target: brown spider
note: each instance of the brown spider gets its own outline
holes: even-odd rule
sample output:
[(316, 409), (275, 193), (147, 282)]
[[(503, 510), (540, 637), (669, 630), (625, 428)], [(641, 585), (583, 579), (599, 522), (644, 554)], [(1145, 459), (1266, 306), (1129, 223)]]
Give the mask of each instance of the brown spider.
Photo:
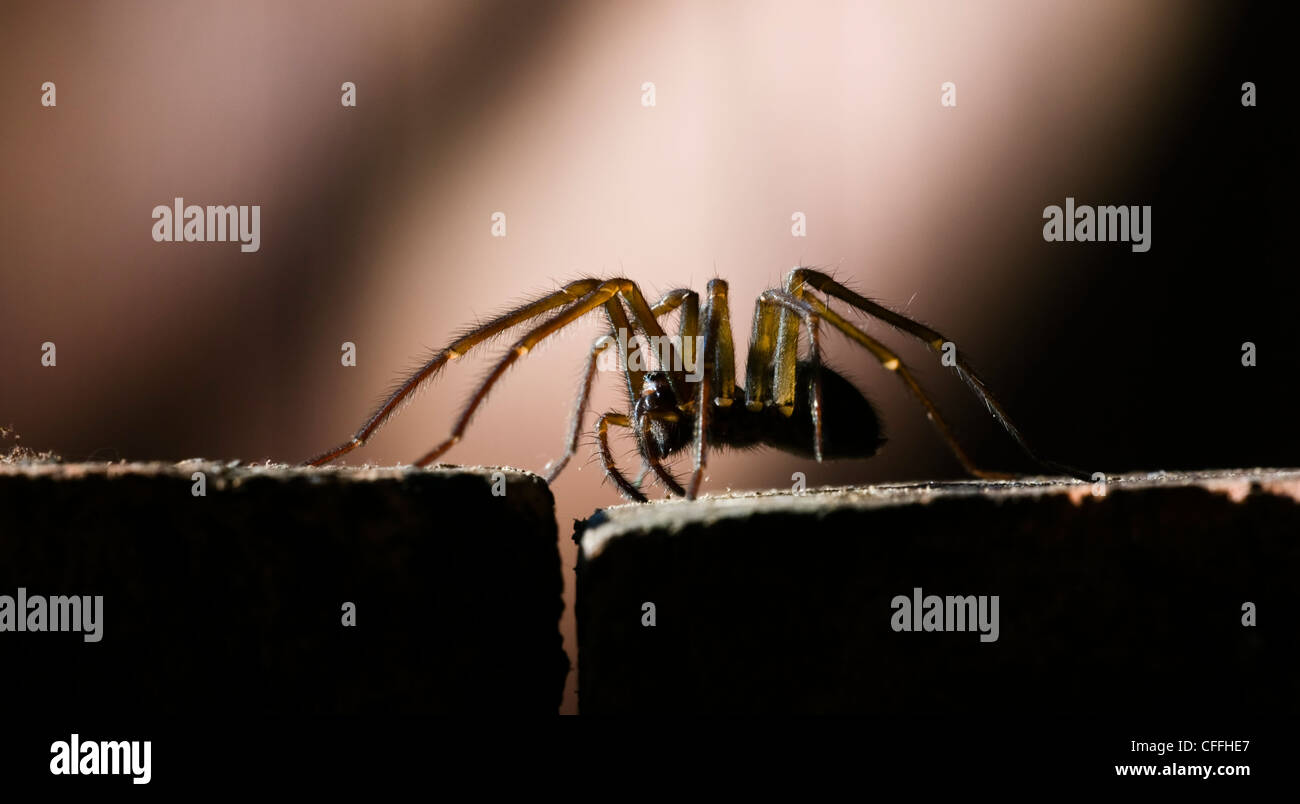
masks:
[[(725, 280), (710, 280), (702, 316), (697, 292), (687, 289), (672, 290), (651, 307), (636, 284), (626, 279), (580, 279), (466, 332), (401, 383), (349, 441), (306, 462), (322, 466), (362, 445), (421, 386), (451, 362), (494, 336), (546, 314), (552, 315), (528, 331), (496, 365), (465, 406), (449, 437), (417, 461), (420, 467), (434, 462), (461, 439), (476, 409), (510, 366), (546, 338), (603, 306), (613, 333), (632, 333), (632, 337), (601, 337), (592, 348), (563, 455), (549, 466), (548, 483), (558, 476), (577, 448), (590, 393), (603, 350), (616, 345), (629, 396), (629, 412), (608, 412), (598, 419), (596, 436), (607, 474), (627, 498), (644, 503), (647, 496), (618, 470), (608, 444), (609, 425), (632, 429), (642, 459), (671, 493), (694, 500), (701, 486), (709, 443), (733, 447), (767, 445), (815, 460), (872, 457), (883, 442), (879, 421), (871, 405), (850, 381), (820, 363), (819, 324), (825, 321), (868, 350), (885, 369), (897, 375), (924, 406), (930, 418), (965, 469), (976, 477), (1011, 477), (976, 469), (937, 409), (895, 353), (829, 308), (827, 300), (834, 298), (924, 341), (933, 351), (953, 357), (956, 370), (1002, 426), (1037, 464), (1088, 480), (1088, 476), (1075, 469), (1038, 458), (984, 384), (945, 337), (934, 330), (863, 297), (821, 271), (801, 267), (789, 272), (784, 288), (764, 291), (757, 302), (743, 391), (735, 386), (734, 353)], [(694, 470), (686, 489), (663, 466), (664, 459), (693, 446)], [(658, 319), (680, 308), (680, 339), (667, 338)], [(646, 339), (668, 345), (658, 366), (642, 351)], [(797, 356), (800, 328), (806, 328), (809, 346), (806, 360)], [(822, 406), (828, 407), (836, 416), (823, 424)], [(809, 291), (821, 291), (827, 301)]]

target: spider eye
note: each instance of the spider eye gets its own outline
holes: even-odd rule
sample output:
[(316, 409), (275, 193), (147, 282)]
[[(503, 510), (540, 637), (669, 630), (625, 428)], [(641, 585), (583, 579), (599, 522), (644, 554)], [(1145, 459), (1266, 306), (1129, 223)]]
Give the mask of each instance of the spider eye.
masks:
[(660, 371), (646, 373), (641, 393), (641, 399), (649, 409), (669, 409), (676, 407), (676, 399), (671, 387), (667, 374)]
[(657, 396), (670, 389), (669, 380), (666, 374), (660, 371), (648, 372), (645, 376), (641, 394), (646, 397)]

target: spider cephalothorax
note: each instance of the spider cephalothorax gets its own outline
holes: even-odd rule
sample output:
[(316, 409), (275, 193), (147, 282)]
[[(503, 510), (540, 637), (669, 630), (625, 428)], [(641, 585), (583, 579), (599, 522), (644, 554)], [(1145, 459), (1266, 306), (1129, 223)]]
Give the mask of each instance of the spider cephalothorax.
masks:
[[(698, 494), (710, 445), (734, 447), (769, 446), (818, 460), (871, 457), (883, 442), (880, 424), (872, 406), (853, 384), (821, 363), (820, 324), (828, 324), (866, 349), (884, 369), (897, 375), (916, 397), (964, 467), (975, 476), (991, 476), (973, 465), (924, 391), (896, 353), (830, 308), (832, 298), (924, 341), (933, 352), (952, 358), (954, 368), (1018, 444), (1039, 464), (1087, 479), (1081, 472), (1038, 458), (952, 342), (932, 329), (861, 296), (823, 272), (798, 267), (788, 275), (784, 288), (765, 291), (758, 298), (747, 359), (744, 389), (736, 386), (726, 281), (710, 280), (702, 309), (699, 294), (687, 288), (672, 291), (650, 306), (636, 284), (626, 279), (582, 279), (476, 327), (434, 355), (395, 390), (349, 441), (307, 462), (321, 466), (363, 444), (422, 385), (446, 365), (496, 335), (531, 322), (534, 326), (502, 357), (463, 409), (450, 436), (416, 463), (430, 465), (461, 439), (476, 409), (508, 368), (549, 336), (603, 307), (612, 331), (592, 346), (563, 455), (549, 467), (548, 481), (558, 476), (576, 450), (599, 362), (606, 350), (615, 347), (628, 398), (628, 412), (611, 411), (598, 418), (595, 437), (608, 475), (627, 498), (646, 501), (641, 485), (628, 480), (614, 462), (607, 432), (612, 425), (632, 430), (643, 462), (671, 493), (694, 498)], [(694, 471), (685, 489), (663, 465), (665, 459), (690, 448)], [(679, 336), (666, 336), (659, 319), (680, 309)], [(808, 344), (804, 360), (797, 356), (802, 333)], [(666, 347), (659, 353), (646, 342)]]

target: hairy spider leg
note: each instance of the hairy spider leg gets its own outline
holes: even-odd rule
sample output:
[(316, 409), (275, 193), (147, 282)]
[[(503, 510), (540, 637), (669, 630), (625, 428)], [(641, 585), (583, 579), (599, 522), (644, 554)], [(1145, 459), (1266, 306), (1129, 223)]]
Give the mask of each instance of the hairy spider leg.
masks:
[(883, 368), (897, 375), (925, 408), (928, 416), (965, 469), (974, 476), (989, 479), (1008, 479), (1013, 476), (978, 469), (957, 441), (936, 407), (898, 356), (881, 343), (841, 317), (814, 296), (809, 295), (799, 298), (783, 291), (768, 290), (763, 295), (789, 310), (799, 314), (800, 319), (807, 323), (820, 319), (827, 322), (864, 347), (878, 360)]
[[(797, 349), (801, 322), (808, 332), (809, 348), (809, 362), (815, 369), (821, 365), (819, 318), (803, 308), (783, 301), (795, 298), (779, 290), (768, 290), (759, 296), (755, 322), (756, 342), (751, 348), (760, 350), (758, 355), (751, 354), (750, 361), (757, 375), (755, 382), (759, 388), (759, 407), (772, 404), (785, 416), (792, 416), (795, 406), (797, 359)], [(823, 432), (821, 372), (813, 370), (809, 404), (814, 431), (813, 448), (815, 461), (822, 462), (824, 441)], [(768, 376), (771, 382), (765, 385)]]
[(665, 356), (668, 365), (661, 368), (669, 377), (672, 389), (679, 399), (688, 398), (685, 371), (673, 368), (680, 364), (675, 348), (660, 325), (657, 317), (637, 285), (629, 280), (619, 279), (624, 285), (620, 292), (631, 311), (634, 321), (644, 334), (651, 338), (659, 338), (658, 342), (665, 344), (667, 348)]
[(436, 353), (421, 367), (407, 378), (376, 410), (350, 440), (305, 462), (308, 465), (318, 466), (330, 462), (364, 444), (399, 408), (422, 385), (433, 378), (447, 363), (460, 357), (490, 338), (527, 321), (585, 296), (601, 284), (597, 279), (583, 279), (566, 284), (562, 289), (510, 310), (462, 335), (449, 346)]
[(649, 411), (639, 416), (639, 425), (636, 431), (639, 450), (647, 464), (670, 492), (681, 497), (687, 493), (680, 484), (663, 465), (661, 459), (654, 453), (650, 447), (649, 431), (652, 423), (656, 421), (669, 422), (676, 422), (680, 420), (680, 413), (676, 411)]
[(702, 351), (704, 363), (697, 389), (694, 440), (694, 467), (686, 495), (688, 499), (695, 499), (698, 495), (707, 463), (708, 446), (707, 441), (708, 428), (713, 406), (726, 407), (733, 404), (735, 391), (734, 352), (728, 306), (728, 284), (719, 278), (709, 281), (704, 316)]
[[(699, 335), (700, 319), (699, 294), (693, 290), (686, 288), (680, 288), (668, 292), (653, 306), (652, 313), (657, 319), (680, 308), (679, 335), (683, 354), (681, 358), (683, 370), (694, 370), (700, 355), (695, 351), (696, 339)], [(689, 398), (685, 396), (678, 398)]]
[[(774, 358), (779, 330), (779, 323), (783, 310), (778, 304), (760, 297), (756, 304), (746, 365), (746, 406), (751, 411), (756, 412), (773, 403), (773, 388)], [(794, 410), (791, 404), (787, 416)]]
[(608, 428), (611, 423), (622, 427), (631, 428), (633, 424), (627, 415), (615, 412), (609, 412), (599, 417), (596, 429), (598, 447), (603, 460), (607, 476), (613, 479), (620, 489), (624, 496), (636, 502), (647, 502), (648, 498), (635, 486), (626, 479), (617, 466), (610, 449), (608, 437)]
[(699, 336), (699, 294), (687, 287), (669, 291), (651, 307), (650, 313), (658, 320), (681, 307), (681, 316), (677, 329), (681, 346), (681, 369), (677, 368), (675, 353), (671, 354), (673, 361), (666, 366), (659, 366), (661, 371), (677, 376), (677, 384), (673, 385), (672, 389), (679, 399), (690, 399), (690, 394), (686, 393), (686, 372), (694, 368), (699, 356), (695, 351), (695, 337)]
[[(561, 456), (549, 465), (546, 479), (548, 483), (553, 482), (567, 465), (577, 448), (582, 430), (582, 425), (597, 371), (600, 354), (617, 341), (608, 336), (603, 336), (596, 341), (591, 350), (578, 397), (575, 404), (565, 448)], [(626, 378), (629, 397), (638, 394), (643, 384), (644, 372), (630, 368), (628, 357), (638, 348), (636, 342), (629, 338), (625, 345), (628, 352), (619, 358)], [(625, 331), (630, 330), (631, 326), (620, 302), (616, 299), (611, 299), (605, 305), (614, 333), (621, 327)]]
[[(791, 271), (787, 279), (787, 291), (796, 298), (804, 298), (805, 288), (810, 286), (833, 298), (840, 299), (864, 314), (877, 318), (924, 342), (932, 352), (943, 355), (945, 343), (954, 343), (938, 332), (910, 318), (881, 305), (855, 292), (825, 273), (814, 269), (801, 267)], [(1083, 470), (1041, 457), (1032, 447), (984, 382), (965, 359), (962, 351), (954, 345), (955, 369), (959, 376), (984, 404), (989, 413), (1004, 429), (1030, 459), (1042, 467), (1091, 482), (1091, 476)]]
[[(597, 340), (590, 354), (582, 386), (574, 405), (569, 432), (564, 451), (548, 468), (547, 481), (552, 483), (567, 465), (577, 450), (582, 431), (583, 420), (588, 407), (597, 369), (599, 356), (611, 343), (611, 338), (616, 339), (620, 328), (631, 334), (631, 326), (618, 303), (611, 301), (619, 310), (610, 309), (612, 331)], [(652, 316), (657, 320), (679, 308), (682, 310), (680, 326), (683, 367), (693, 368), (698, 357), (694, 352), (694, 346), (699, 327), (699, 312), (698, 293), (689, 289), (675, 289), (664, 295), (651, 309)], [(629, 369), (628, 359), (637, 346), (633, 338), (627, 337), (627, 353), (623, 356), (623, 367), (628, 378), (628, 404), (631, 409), (643, 385), (644, 371)], [(669, 476), (668, 481), (675, 486), (677, 482)], [(645, 466), (648, 471), (653, 467), (646, 461)], [(643, 458), (647, 452), (642, 448)]]
[[(648, 498), (639, 489), (645, 473), (640, 476), (635, 484), (629, 482), (618, 467), (609, 445), (608, 426), (612, 424), (630, 429), (635, 429), (632, 419), (627, 415), (616, 412), (609, 412), (599, 417), (596, 430), (597, 442), (607, 476), (613, 479), (625, 497), (636, 502), (647, 502)], [(641, 429), (647, 429), (651, 421), (658, 419), (669, 421), (676, 420), (679, 414), (673, 411), (655, 411), (641, 418)], [(650, 469), (655, 469), (657, 473), (662, 471), (659, 459), (652, 453), (647, 450), (642, 455)], [(681, 486), (669, 475), (667, 479), (670, 491), (680, 496), (685, 493)], [(642, 443), (639, 437), (638, 444)]]
[(513, 363), (536, 347), (540, 342), (596, 309), (621, 296), (629, 305), (640, 327), (662, 337), (662, 331), (636, 285), (629, 280), (620, 278), (601, 282), (598, 287), (551, 318), (530, 331), (516, 343), (496, 365), (479, 386), (464, 408), (448, 438), (417, 461), (417, 466), (427, 466), (460, 441), (474, 413), (495, 384)]

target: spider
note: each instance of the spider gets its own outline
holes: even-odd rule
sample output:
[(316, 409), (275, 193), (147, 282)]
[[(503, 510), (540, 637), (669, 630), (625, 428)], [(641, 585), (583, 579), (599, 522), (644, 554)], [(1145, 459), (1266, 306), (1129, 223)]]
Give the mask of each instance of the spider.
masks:
[[(645, 467), (674, 495), (697, 498), (711, 444), (738, 448), (765, 445), (817, 460), (871, 458), (883, 443), (880, 421), (870, 403), (851, 382), (820, 362), (820, 326), (829, 325), (863, 347), (914, 394), (962, 466), (975, 477), (1005, 479), (1012, 475), (979, 470), (958, 443), (947, 423), (897, 354), (829, 307), (832, 298), (924, 341), (934, 353), (955, 355), (954, 368), (1000, 424), (1036, 464), (1087, 480), (1087, 474), (1038, 457), (987, 388), (948, 339), (936, 331), (864, 297), (819, 270), (799, 266), (788, 274), (783, 288), (763, 291), (756, 305), (743, 390), (736, 386), (727, 283), (719, 278), (709, 281), (702, 310), (698, 293), (690, 289), (673, 289), (652, 306), (632, 280), (582, 278), (467, 331), (399, 384), (350, 440), (305, 462), (314, 466), (325, 464), (364, 444), (418, 389), (448, 364), (495, 336), (531, 321), (535, 324), (496, 364), (464, 407), (449, 437), (418, 460), (417, 466), (430, 465), (461, 440), (475, 411), (508, 368), (547, 338), (603, 306), (613, 333), (632, 333), (632, 337), (602, 336), (591, 349), (562, 456), (548, 466), (547, 482), (555, 481), (576, 450), (602, 352), (617, 346), (619, 367), (627, 383), (628, 412), (609, 411), (598, 418), (595, 434), (605, 470), (624, 496), (638, 502), (648, 501), (639, 483), (630, 481), (617, 466), (609, 446), (609, 427), (630, 429)], [(690, 448), (694, 467), (686, 488), (664, 467), (664, 460)], [(680, 309), (680, 338), (666, 337), (659, 319)], [(647, 340), (668, 345), (658, 366), (643, 350)], [(798, 355), (800, 331), (807, 333), (807, 357)]]

